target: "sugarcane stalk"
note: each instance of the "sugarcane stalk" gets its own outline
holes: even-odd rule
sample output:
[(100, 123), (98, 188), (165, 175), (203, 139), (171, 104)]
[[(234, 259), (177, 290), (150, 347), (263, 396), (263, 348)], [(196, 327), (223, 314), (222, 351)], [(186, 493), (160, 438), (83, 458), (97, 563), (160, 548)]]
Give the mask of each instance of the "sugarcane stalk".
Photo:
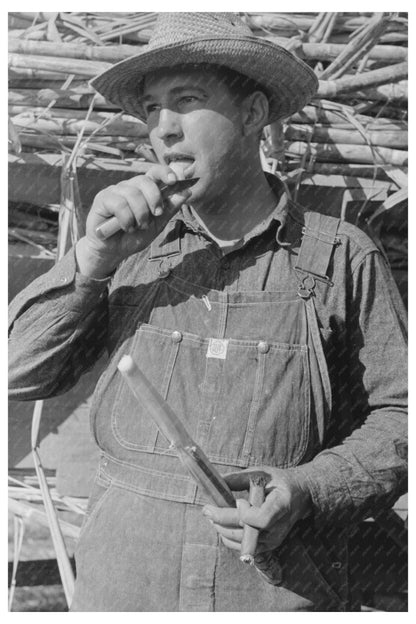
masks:
[[(77, 90), (77, 88), (72, 88), (67, 90), (46, 88), (38, 89), (33, 88), (17, 89), (11, 88), (8, 92), (8, 105), (31, 107), (31, 108), (44, 107), (48, 106), (52, 102), (54, 102), (54, 109), (65, 108), (63, 109), (72, 108), (87, 109), (89, 106), (94, 95), (92, 92), (89, 93), (84, 90)], [(118, 108), (108, 102), (103, 96), (96, 94), (94, 102), (94, 109), (101, 108), (119, 110)]]
[(91, 78), (111, 67), (111, 63), (59, 57), (21, 54), (9, 54), (8, 61), (9, 68), (14, 69), (29, 69), (41, 71), (61, 73), (67, 74), (68, 73)]
[(361, 145), (371, 144), (377, 146), (381, 146), (400, 149), (407, 149), (408, 145), (408, 132), (405, 130), (388, 130), (384, 129), (376, 130), (370, 130), (365, 127), (365, 137), (356, 130), (350, 129), (327, 127), (318, 127), (311, 125), (298, 125), (292, 124), (285, 129), (285, 139), (291, 141), (309, 141), (321, 143), (325, 143)]
[[(59, 135), (53, 136), (34, 133), (26, 133), (24, 132), (19, 134), (20, 141), (22, 146), (43, 149), (58, 149), (63, 146), (70, 148), (74, 146), (77, 139), (76, 135)], [(107, 148), (107, 153), (116, 155), (121, 150), (133, 152), (138, 148), (140, 141), (133, 141), (126, 137), (119, 136), (97, 135), (92, 142), (88, 141), (88, 148), (92, 149), (100, 147), (104, 152)]]
[(25, 38), (25, 40), (38, 40), (36, 41), (44, 40), (45, 36), (44, 31), (36, 31), (34, 30), (30, 31), (25, 28), (10, 28), (8, 32), (8, 37), (15, 39)]
[[(261, 530), (246, 524), (245, 523), (243, 530), (243, 534), (240, 553), (240, 561), (254, 566), (254, 558), (256, 551), (258, 538)], [(249, 502), (251, 506), (260, 507), (263, 503), (265, 499), (265, 489), (267, 482), (267, 475), (261, 472), (253, 471), (249, 476)]]
[[(83, 119), (77, 119), (54, 117), (50, 119), (37, 119), (32, 115), (20, 115), (12, 118), (14, 125), (18, 128), (23, 128), (55, 135), (77, 135), (84, 125)], [(112, 133), (122, 136), (135, 137), (145, 139), (148, 137), (147, 127), (139, 122), (131, 122), (115, 119), (108, 122), (105, 127), (102, 127), (103, 119), (98, 118), (94, 115), (92, 120), (85, 122), (85, 134), (90, 134), (94, 132), (98, 134), (105, 134)]]
[[(407, 175), (408, 170), (407, 167), (399, 167), (392, 165), (369, 165), (349, 163), (335, 163), (313, 162), (307, 170), (310, 173), (328, 176), (335, 175), (349, 177), (353, 179), (361, 178), (373, 179), (385, 181), (390, 181), (389, 172), (393, 175), (399, 170), (403, 175)], [(298, 169), (300, 163), (294, 162), (286, 164), (286, 170), (289, 171)]]
[[(300, 58), (306, 60), (334, 61), (346, 48), (345, 44), (303, 42), (299, 40), (292, 48)], [(380, 61), (390, 64), (408, 60), (408, 49), (400, 46), (386, 45), (374, 45), (368, 52), (368, 56), (369, 60)], [(275, 42), (285, 47), (294, 40), (290, 39), (285, 39), (272, 37), (265, 37), (265, 39)]]
[(352, 93), (344, 93), (346, 92), (337, 93), (336, 97), (340, 100), (349, 100), (352, 98), (360, 100), (370, 100), (388, 102), (392, 101), (400, 103), (404, 103), (408, 101), (408, 81), (404, 80), (397, 83), (387, 84), (381, 85), (374, 88), (370, 88), (361, 90), (356, 90)]
[(9, 84), (19, 80), (24, 80), (24, 84), (28, 87), (28, 80), (32, 81), (51, 81), (63, 83), (67, 74), (71, 74), (70, 70), (65, 73), (54, 71), (50, 71), (27, 67), (9, 67), (8, 76), (9, 80)]
[(13, 38), (9, 37), (8, 44), (8, 49), (9, 53), (25, 54), (35, 56), (48, 56), (57, 58), (76, 59), (114, 63), (120, 61), (137, 54), (139, 50), (137, 46), (125, 44), (114, 46), (95, 46), (83, 44), (63, 42), (37, 41)]
[[(309, 16), (296, 13), (255, 13), (247, 12), (247, 22), (251, 28), (287, 31), (288, 33), (297, 34), (299, 30), (308, 31), (312, 26), (316, 18), (316, 14)], [(338, 16), (334, 31), (338, 33), (343, 32), (353, 32), (369, 23), (369, 18), (365, 16), (359, 16), (349, 17), (348, 14)], [(396, 30), (399, 31), (407, 29), (402, 23), (395, 21), (388, 25), (388, 31)]]
[(183, 424), (170, 406), (157, 391), (135, 363), (131, 357), (126, 355), (120, 361), (118, 365), (119, 370), (138, 402), (139, 407), (152, 418), (162, 433), (169, 441), (184, 465), (215, 505), (220, 506), (235, 506), (235, 499), (227, 484), (189, 434)]
[(62, 528), (59, 523), (56, 512), (42, 464), (39, 452), (39, 429), (43, 405), (43, 401), (38, 400), (35, 404), (32, 420), (31, 437), (31, 453), (38, 479), (52, 540), (57, 558), (57, 562), (67, 603), (70, 605), (72, 600), (75, 578), (70, 562), (65, 542), (63, 537)]
[(327, 12), (329, 13), (319, 13), (315, 21), (312, 25), (308, 32), (308, 40), (311, 42), (320, 42), (328, 39), (331, 33), (335, 23), (337, 17), (337, 13)]
[[(301, 111), (294, 114), (289, 118), (288, 122), (292, 124), (312, 124), (316, 127), (322, 127), (326, 126), (337, 127), (347, 127), (351, 128), (351, 124), (346, 115), (342, 110), (342, 105), (340, 110), (329, 110), (319, 106), (307, 106)], [(367, 115), (359, 114), (354, 114), (353, 109), (350, 111), (356, 120), (365, 128), (375, 130), (381, 129), (402, 130), (407, 130), (408, 126), (407, 122), (403, 122), (382, 117), (375, 118)]]
[(346, 73), (348, 69), (355, 64), (366, 55), (368, 51), (372, 48), (379, 38), (387, 29), (390, 20), (390, 16), (386, 16), (383, 12), (375, 15), (361, 31), (356, 33), (349, 43), (334, 61), (324, 70), (320, 76), (322, 80), (331, 78), (335, 79)]
[(336, 97), (339, 93), (350, 93), (358, 90), (398, 81), (408, 76), (408, 63), (404, 62), (350, 77), (346, 77), (336, 80), (320, 81), (319, 85), (318, 96), (328, 98)]
[[(407, 29), (401, 31), (390, 31), (383, 34), (379, 37), (378, 44), (393, 44), (408, 43), (408, 38)], [(349, 43), (351, 39), (351, 36), (346, 34), (335, 34), (331, 36), (331, 43), (342, 44), (344, 45)]]
[[(24, 77), (18, 72), (32, 72), (32, 70), (9, 70), (8, 85), (10, 89), (20, 89), (41, 90), (46, 89), (57, 90), (61, 90), (67, 76), (63, 74), (57, 74), (52, 79), (40, 77), (35, 77), (32, 75)], [(88, 82), (82, 79), (74, 79), (71, 84), (71, 91), (78, 91), (82, 93), (93, 93), (92, 89), (88, 87)]]
[[(26, 502), (19, 501), (14, 498), (9, 498), (9, 510), (13, 513), (20, 516), (24, 519), (30, 520), (34, 520), (43, 526), (49, 527), (48, 519), (45, 512), (37, 506)], [(80, 528), (70, 523), (60, 519), (60, 526), (63, 534), (67, 537), (77, 540), (80, 534)]]
[[(78, 159), (78, 168), (83, 168), (101, 171), (120, 171), (137, 175), (141, 173), (145, 173), (149, 170), (151, 163), (140, 161), (136, 159), (124, 159), (124, 160), (105, 158), (80, 157)], [(48, 153), (31, 154), (22, 152), (18, 157), (9, 153), (8, 158), (9, 164), (13, 166), (21, 165), (36, 168), (36, 166), (44, 166), (62, 168), (62, 154)]]
[[(124, 124), (131, 124), (140, 128), (146, 127), (146, 124), (134, 117), (128, 114), (115, 113), (111, 111), (100, 111), (91, 113), (91, 119), (97, 122), (112, 120), (120, 120)], [(47, 112), (49, 116), (63, 119), (76, 120), (84, 120), (86, 115), (86, 110), (70, 109), (62, 107), (55, 107)], [(16, 104), (11, 104), (8, 108), (9, 116), (23, 116), (34, 117), (41, 116), (44, 111), (44, 106), (35, 107)], [(92, 104), (90, 99), (89, 105)]]
[(287, 156), (303, 157), (304, 155), (315, 157), (318, 161), (329, 162), (365, 163), (372, 164), (390, 164), (400, 166), (407, 166), (408, 162), (408, 152), (403, 150), (392, 149), (384, 147), (371, 147), (364, 145), (332, 144), (322, 143), (309, 143), (297, 141), (295, 142), (290, 142), (286, 144), (286, 152)]

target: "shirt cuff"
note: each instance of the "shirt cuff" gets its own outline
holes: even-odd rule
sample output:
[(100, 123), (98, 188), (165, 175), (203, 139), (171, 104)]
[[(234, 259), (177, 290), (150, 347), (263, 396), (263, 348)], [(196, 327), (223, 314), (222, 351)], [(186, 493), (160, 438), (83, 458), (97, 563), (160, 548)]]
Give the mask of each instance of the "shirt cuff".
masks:
[(310, 493), (313, 509), (313, 517), (318, 527), (329, 523), (343, 525), (350, 522), (354, 509), (352, 497), (346, 481), (343, 476), (340, 464), (341, 458), (335, 456), (329, 451), (323, 451), (310, 462), (290, 469), (299, 480), (306, 485)]

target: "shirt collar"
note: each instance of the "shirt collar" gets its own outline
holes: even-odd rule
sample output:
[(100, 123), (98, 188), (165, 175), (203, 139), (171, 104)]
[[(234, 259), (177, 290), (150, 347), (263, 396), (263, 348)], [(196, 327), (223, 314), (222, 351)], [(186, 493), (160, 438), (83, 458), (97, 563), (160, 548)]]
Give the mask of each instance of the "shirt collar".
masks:
[[(273, 211), (253, 229), (231, 248), (227, 248), (227, 253), (243, 247), (249, 240), (266, 232), (268, 229), (276, 224), (276, 239), (279, 245), (285, 244), (282, 238), (283, 230), (286, 223), (288, 210), (288, 199), (282, 183), (277, 177), (269, 173), (265, 172), (266, 178), (277, 198), (277, 203)], [(207, 232), (195, 218), (188, 206), (184, 205), (178, 213), (173, 218), (174, 221), (180, 221), (182, 225), (193, 231), (204, 235), (209, 236)]]

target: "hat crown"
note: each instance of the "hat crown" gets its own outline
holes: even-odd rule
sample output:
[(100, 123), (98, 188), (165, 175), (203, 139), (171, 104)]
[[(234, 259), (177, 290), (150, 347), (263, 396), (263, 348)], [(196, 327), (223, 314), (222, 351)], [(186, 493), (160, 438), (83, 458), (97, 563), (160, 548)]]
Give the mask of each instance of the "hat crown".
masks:
[(234, 13), (194, 12), (179, 12), (169, 13), (161, 12), (158, 16), (153, 33), (149, 41), (149, 47), (156, 47), (195, 39), (209, 37), (213, 38), (220, 37), (242, 37), (253, 36), (250, 28), (243, 22), (239, 16)]

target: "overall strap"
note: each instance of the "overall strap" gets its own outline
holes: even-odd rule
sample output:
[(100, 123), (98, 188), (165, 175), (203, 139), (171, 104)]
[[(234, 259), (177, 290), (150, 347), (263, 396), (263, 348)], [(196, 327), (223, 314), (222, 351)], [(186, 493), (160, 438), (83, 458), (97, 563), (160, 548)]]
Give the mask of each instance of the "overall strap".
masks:
[(332, 390), (325, 356), (322, 345), (314, 300), (316, 279), (330, 286), (334, 285), (327, 273), (334, 248), (340, 241), (337, 236), (340, 219), (329, 219), (317, 212), (306, 212), (305, 217), (305, 226), (303, 230), (303, 236), (295, 271), (304, 273), (298, 288), (298, 295), (304, 299), (312, 348), (310, 356), (319, 372), (315, 377), (320, 380), (315, 384), (315, 403), (317, 407), (317, 424), (319, 439), (322, 445), (325, 436), (326, 424), (329, 420), (332, 407)]
[(305, 213), (305, 225), (302, 232), (303, 236), (295, 269), (303, 272), (318, 280), (322, 281), (332, 286), (333, 285), (327, 273), (332, 253), (335, 246), (340, 242), (337, 235), (340, 219), (328, 218), (317, 212), (310, 211)]

